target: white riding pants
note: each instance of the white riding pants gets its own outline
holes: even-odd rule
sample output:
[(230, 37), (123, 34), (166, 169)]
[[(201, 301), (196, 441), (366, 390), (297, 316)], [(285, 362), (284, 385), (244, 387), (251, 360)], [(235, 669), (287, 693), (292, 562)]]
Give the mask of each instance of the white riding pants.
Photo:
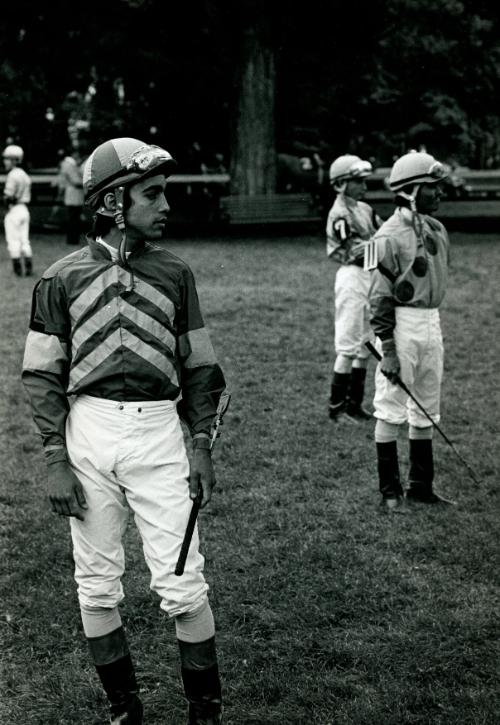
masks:
[(203, 575), (204, 558), (198, 551), (199, 541), (197, 527), (194, 533), (183, 576), (175, 576), (174, 571), (192, 504), (188, 487), (189, 466), (181, 427), (175, 403), (171, 401), (118, 402), (81, 395), (72, 405), (66, 424), (67, 447), (72, 467), (82, 484), (88, 505), (83, 523), (74, 517), (70, 519), (74, 551), (75, 573), (80, 604), (86, 607), (114, 608), (124, 597), (121, 579), (126, 565), (122, 541), (131, 509), (141, 537), (145, 559), (151, 574), (151, 588), (161, 596), (161, 607), (172, 617), (199, 608), (207, 597), (208, 586)]
[(32, 252), (29, 237), (30, 214), (27, 206), (23, 203), (19, 203), (10, 207), (4, 218), (4, 227), (8, 253), (11, 259), (18, 259), (22, 256), (27, 257), (32, 257)]
[[(394, 335), (400, 366), (400, 377), (415, 397), (437, 424), (440, 419), (440, 396), (443, 368), (443, 346), (438, 309), (428, 309), (404, 307), (396, 307), (396, 324)], [(374, 416), (389, 423), (398, 425), (407, 422), (416, 428), (427, 428), (431, 423), (415, 403), (397, 384), (392, 384), (381, 372), (378, 364), (375, 375)], [(377, 345), (381, 352), (380, 340)]]
[(335, 283), (335, 351), (337, 355), (341, 354), (351, 358), (366, 359), (370, 354), (364, 343), (370, 340), (372, 336), (369, 319), (368, 293), (370, 284), (370, 273), (356, 265), (350, 264), (340, 266), (336, 274)]

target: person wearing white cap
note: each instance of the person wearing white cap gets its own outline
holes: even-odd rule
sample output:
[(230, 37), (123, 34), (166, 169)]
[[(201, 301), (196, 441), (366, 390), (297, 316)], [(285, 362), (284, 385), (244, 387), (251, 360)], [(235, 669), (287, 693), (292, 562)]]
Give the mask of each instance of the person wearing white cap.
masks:
[[(160, 597), (160, 606), (175, 622), (190, 725), (219, 725), (221, 717), (221, 692), (215, 645), (215, 627), (195, 528), (182, 577), (174, 574), (193, 500), (200, 494), (202, 507), (210, 500), (215, 479), (210, 452), (210, 429), (225, 382), (202, 318), (193, 274), (187, 264), (158, 244), (165, 229), (169, 208), (165, 195), (166, 182), (176, 163), (166, 150), (131, 138), (116, 138), (97, 146), (85, 164), (83, 178), (84, 198), (95, 214), (94, 228), (86, 246), (50, 266), (36, 286), (23, 364), (23, 379), (42, 438), (48, 469), (49, 498), (53, 511), (70, 519), (76, 578), (83, 627), (93, 661), (109, 701), (112, 724), (141, 725), (143, 707), (118, 607), (124, 596), (121, 580), (126, 566), (122, 541), (130, 509), (141, 536), (146, 562), (151, 574), (151, 587)], [(179, 415), (185, 420), (192, 437), (193, 454), (188, 461)]]
[[(371, 271), (369, 297), (372, 326), (382, 358), (375, 375), (374, 415), (376, 419), (375, 436), (381, 502), (388, 512), (401, 512), (405, 499), (425, 504), (452, 503), (433, 491), (434, 466), (432, 444), (433, 426), (411, 399), (395, 381), (398, 375), (437, 424), (440, 414), (440, 392), (443, 368), (443, 347), (439, 314), (439, 308), (446, 291), (449, 254), (449, 239), (443, 224), (432, 216), (437, 211), (442, 193), (441, 183), (447, 174), (444, 166), (427, 152), (409, 152), (395, 161), (389, 179), (390, 189), (395, 192), (396, 211), (378, 230), (366, 251), (367, 266)], [(399, 427), (406, 422), (409, 426), (409, 486), (405, 492), (400, 480), (397, 443)]]
[(32, 250), (29, 237), (30, 217), (28, 206), (31, 200), (31, 178), (21, 166), (25, 152), (20, 146), (13, 144), (8, 144), (3, 152), (3, 161), (7, 174), (3, 192), (4, 202), (7, 207), (7, 211), (4, 218), (4, 227), (8, 253), (13, 265), (14, 273), (18, 276), (23, 276), (23, 259), (24, 261), (24, 274), (29, 277), (32, 273)]
[(370, 205), (361, 200), (366, 192), (366, 179), (372, 172), (371, 164), (354, 155), (346, 154), (335, 159), (329, 169), (330, 182), (336, 193), (336, 197), (328, 215), (326, 227), (327, 247), (326, 251), (329, 258), (338, 265), (335, 276), (335, 358), (329, 398), (329, 415), (332, 420), (338, 421), (346, 418), (356, 422), (371, 419), (371, 415), (362, 406), (369, 353), (364, 344), (371, 336), (368, 305), (369, 272), (363, 269), (365, 245), (382, 222)]

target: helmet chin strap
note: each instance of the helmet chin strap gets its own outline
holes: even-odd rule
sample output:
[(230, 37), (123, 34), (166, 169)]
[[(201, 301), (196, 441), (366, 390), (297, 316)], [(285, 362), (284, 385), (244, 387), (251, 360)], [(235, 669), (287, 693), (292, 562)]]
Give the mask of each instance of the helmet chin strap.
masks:
[(115, 211), (113, 217), (116, 224), (121, 232), (122, 236), (118, 250), (118, 257), (122, 266), (127, 266), (126, 248), (127, 244), (126, 234), (126, 230), (123, 211), (124, 201), (124, 186), (119, 186), (114, 189), (115, 205)]
[(398, 191), (397, 194), (408, 201), (409, 201), (410, 205), (410, 209), (414, 214), (418, 214), (417, 213), (416, 199), (420, 185), (419, 184), (415, 184), (412, 189), (411, 195), (402, 191)]
[(423, 225), (422, 220), (417, 209), (416, 198), (421, 184), (415, 184), (412, 189), (411, 195), (401, 191), (397, 194), (409, 201), (410, 205), (410, 209), (412, 213), (413, 219), (412, 218), (414, 228), (418, 238), (421, 240), (422, 238)]

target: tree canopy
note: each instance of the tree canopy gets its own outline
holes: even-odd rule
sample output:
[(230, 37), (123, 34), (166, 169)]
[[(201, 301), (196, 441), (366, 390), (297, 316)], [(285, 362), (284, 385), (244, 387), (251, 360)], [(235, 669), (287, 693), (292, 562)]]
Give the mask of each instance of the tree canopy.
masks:
[(210, 154), (223, 153), (227, 160), (234, 145), (233, 120), (241, 110), (242, 64), (250, 62), (241, 55), (245, 18), (254, 11), (266, 28), (266, 46), (271, 50), (274, 97), (273, 120), (276, 149), (286, 154), (317, 150), (327, 159), (350, 150), (389, 165), (394, 155), (421, 143), (438, 156), (473, 166), (500, 166), (500, 117), (497, 109), (500, 86), (500, 18), (494, 0), (380, 0), (347, 3), (336, 0), (312, 0), (297, 7), (282, 0), (249, 0), (236, 4), (226, 0), (197, 0), (176, 4), (155, 0), (39, 0), (19, 0), (4, 7), (0, 39), (0, 130), (3, 141), (11, 138), (25, 147), (30, 166), (54, 165), (58, 149), (77, 139), (93, 145), (111, 135), (134, 135), (163, 144), (187, 164), (193, 142), (198, 142)]

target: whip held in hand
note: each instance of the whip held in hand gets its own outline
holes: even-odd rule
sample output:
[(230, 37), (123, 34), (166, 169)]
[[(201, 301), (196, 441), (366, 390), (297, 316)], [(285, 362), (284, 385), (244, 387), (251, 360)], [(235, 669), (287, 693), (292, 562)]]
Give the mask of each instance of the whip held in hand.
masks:
[[(480, 482), (477, 478), (472, 468), (463, 457), (458, 450), (455, 445), (448, 437), (436, 422), (432, 418), (418, 400), (414, 396), (406, 385), (398, 375), (395, 379), (396, 384), (400, 386), (403, 391), (409, 396), (444, 439), (454, 452), (466, 469), (469, 475), (476, 485), (479, 486)], [(383, 358), (370, 341), (366, 342), (365, 344), (368, 349), (380, 363)]]
[[(186, 561), (202, 499), (201, 487), (196, 497), (193, 502), (182, 544), (175, 570), (175, 575), (180, 576), (183, 574)], [(215, 417), (212, 423), (210, 434), (210, 450), (213, 450), (216, 440), (220, 435), (220, 427), (222, 423), (222, 419), (229, 405), (231, 397), (230, 393), (223, 393), (220, 398)]]

